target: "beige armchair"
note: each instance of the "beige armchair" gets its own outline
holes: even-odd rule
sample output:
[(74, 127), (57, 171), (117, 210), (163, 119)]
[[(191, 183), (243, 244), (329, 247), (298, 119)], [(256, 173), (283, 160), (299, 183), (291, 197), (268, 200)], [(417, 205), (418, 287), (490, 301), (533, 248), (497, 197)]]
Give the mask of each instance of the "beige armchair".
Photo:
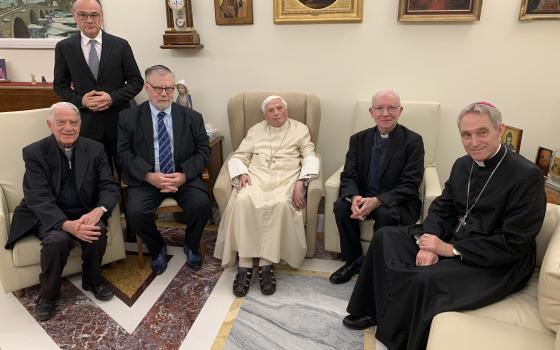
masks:
[[(34, 110), (0, 113), (0, 158), (4, 165), (0, 175), (0, 282), (4, 291), (8, 292), (22, 290), (22, 289), (39, 283), (40, 263), (40, 240), (32, 235), (24, 238), (16, 243), (13, 249), (8, 250), (4, 248), (10, 229), (10, 224), (14, 210), (23, 197), (22, 182), (25, 168), (21, 153), (23, 147), (50, 134), (46, 123), (50, 109), (46, 108)], [(125, 254), (119, 207), (114, 208), (108, 224), (108, 241), (106, 251), (103, 260), (103, 264), (125, 258)], [(81, 270), (81, 250), (78, 245), (71, 253), (64, 271), (63, 275), (73, 274)]]
[[(278, 95), (283, 97), (288, 103), (289, 118), (300, 121), (308, 126), (312, 142), (317, 146), (321, 114), (319, 98), (315, 95), (295, 92), (242, 92), (234, 95), (228, 100), (228, 116), (232, 149), (237, 149), (250, 127), (263, 120), (263, 114), (261, 107), (263, 100), (270, 95)], [(322, 175), (320, 171), (319, 176), (309, 183), (305, 217), (307, 248), (307, 257), (313, 257), (315, 252), (317, 217), (318, 206), (322, 195)], [(224, 214), (232, 189), (227, 164), (228, 157), (220, 171), (213, 190), (220, 212)]]
[[(423, 202), (421, 216), (421, 220), (425, 217), (432, 201), (441, 194), (441, 188), (435, 162), (440, 112), (440, 104), (435, 102), (418, 101), (403, 101), (402, 105), (404, 109), (398, 122), (419, 134), (423, 137), (425, 152), (424, 162), (425, 168), (424, 178), (419, 191)], [(333, 204), (339, 196), (340, 177), (344, 164), (325, 182), (325, 220), (324, 224), (325, 250), (340, 253), (341, 249), (338, 230), (333, 211)], [(371, 105), (371, 100), (358, 100), (354, 114), (354, 124), (353, 133), (366, 129), (375, 125), (373, 119), (369, 113), (368, 109)], [(366, 252), (373, 237), (373, 220), (366, 220), (360, 224), (362, 251)]]

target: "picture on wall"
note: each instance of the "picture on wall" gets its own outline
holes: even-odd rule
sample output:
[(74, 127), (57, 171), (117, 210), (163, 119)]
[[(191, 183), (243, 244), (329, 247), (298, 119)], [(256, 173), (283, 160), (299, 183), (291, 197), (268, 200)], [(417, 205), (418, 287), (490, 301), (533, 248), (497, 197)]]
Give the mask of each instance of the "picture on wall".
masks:
[(548, 149), (543, 147), (539, 147), (537, 153), (535, 163), (540, 170), (544, 177), (548, 175), (548, 173), (552, 156), (553, 152), (551, 149)]
[(5, 59), (0, 59), (0, 82), (4, 81), (8, 81), (7, 71)]
[(511, 126), (505, 125), (505, 129), (502, 135), (501, 142), (510, 150), (519, 153), (520, 149), (521, 142), (523, 130)]
[(555, 188), (560, 190), (560, 150), (555, 150), (552, 156), (550, 161), (549, 176), (547, 182), (547, 183), (551, 185)]
[(520, 12), (519, 19), (523, 21), (529, 21), (535, 19), (560, 19), (560, 0), (521, 0), (521, 7)]
[(214, 0), (215, 12), (215, 20), (217, 25), (230, 25), (249, 24), (253, 24), (253, 0)]
[(398, 20), (402, 22), (450, 22), (473, 21), (480, 20), (481, 9), (482, 5), (482, 0), (399, 0), (399, 9)]
[(274, 23), (280, 24), (299, 23), (314, 23), (337, 22), (361, 22), (362, 18), (363, 0), (274, 0)]

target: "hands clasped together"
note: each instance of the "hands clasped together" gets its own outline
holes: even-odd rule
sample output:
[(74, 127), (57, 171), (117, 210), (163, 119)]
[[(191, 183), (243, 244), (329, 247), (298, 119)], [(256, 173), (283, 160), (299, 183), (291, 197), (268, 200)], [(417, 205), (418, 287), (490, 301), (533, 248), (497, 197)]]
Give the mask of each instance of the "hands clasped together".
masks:
[(111, 96), (107, 93), (102, 91), (97, 91), (93, 90), (83, 95), (82, 100), (82, 105), (88, 108), (92, 111), (97, 112), (103, 111), (109, 108), (112, 104), (112, 100)]
[(352, 202), (351, 209), (352, 213), (351, 218), (356, 219), (363, 221), (371, 214), (371, 212), (381, 206), (381, 203), (377, 197), (363, 197), (359, 195), (354, 195), (352, 198)]
[[(304, 184), (300, 181), (296, 181), (292, 195), (292, 203), (295, 209), (302, 209), (306, 207), (305, 191)], [(239, 177), (238, 182), (235, 188), (238, 192), (246, 186), (251, 184), (251, 180), (249, 174), (241, 174)]]
[(177, 172), (168, 174), (162, 173), (157, 172), (157, 173), (150, 172), (145, 175), (145, 180), (153, 186), (159, 189), (163, 193), (173, 193), (177, 192), (182, 185), (185, 184), (187, 179), (185, 174)]
[(100, 220), (104, 213), (101, 208), (98, 207), (83, 215), (77, 220), (68, 220), (63, 223), (62, 228), (65, 231), (73, 235), (79, 239), (86, 242), (91, 243), (94, 241), (98, 240), (101, 233), (101, 227), (96, 225)]
[(420, 250), (417, 254), (416, 259), (416, 266), (429, 266), (435, 264), (439, 261), (439, 256), (450, 257), (454, 256), (453, 249), (453, 245), (445, 242), (435, 235), (428, 233), (424, 233), (417, 241)]

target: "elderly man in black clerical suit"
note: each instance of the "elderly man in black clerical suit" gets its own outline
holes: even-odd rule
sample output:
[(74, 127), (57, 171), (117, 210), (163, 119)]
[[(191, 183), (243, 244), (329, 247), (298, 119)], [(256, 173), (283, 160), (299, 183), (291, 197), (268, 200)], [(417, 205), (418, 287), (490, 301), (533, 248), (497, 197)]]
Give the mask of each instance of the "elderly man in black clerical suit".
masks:
[(377, 126), (356, 133), (350, 139), (350, 144), (341, 178), (339, 198), (334, 204), (334, 212), (340, 236), (342, 259), (347, 263), (331, 275), (330, 281), (337, 284), (349, 281), (351, 277), (359, 272), (363, 259), (359, 222), (368, 219), (374, 219), (374, 232), (385, 225), (414, 224), (420, 215), (421, 203), (419, 196), (419, 187), (422, 181), (424, 169), (424, 150), (422, 136), (397, 123), (402, 111), (399, 94), (390, 90), (381, 90), (374, 95), (369, 111)]
[(202, 172), (206, 167), (210, 151), (208, 139), (201, 114), (191, 109), (172, 102), (175, 85), (175, 76), (166, 66), (156, 65), (146, 69), (145, 75), (146, 81), (144, 88), (150, 100), (121, 113), (118, 126), (118, 154), (123, 178), (128, 184), (126, 209), (127, 223), (130, 230), (141, 237), (146, 244), (152, 256), (152, 270), (159, 275), (167, 268), (166, 256), (166, 246), (155, 224), (155, 210), (166, 197), (173, 197), (184, 211), (186, 225), (184, 250), (187, 257), (187, 265), (194, 270), (199, 270), (202, 264), (199, 248), (200, 240), (211, 209), (207, 186), (202, 179)]
[(486, 102), (478, 102), (468, 106), (459, 114), (458, 121), (460, 136), (467, 155), (456, 160), (442, 193), (432, 204), (422, 225), (403, 227), (385, 227), (376, 232), (365, 259), (347, 309), (349, 314), (343, 322), (348, 328), (361, 329), (377, 324), (376, 338), (390, 349), (424, 349), (432, 319), (436, 314), (446, 311), (475, 309), (495, 302), (523, 288), (533, 273), (536, 257), (535, 238), (543, 223), (546, 206), (543, 177), (536, 165), (501, 144), (501, 136), (504, 131), (501, 114), (494, 106)]
[(112, 291), (103, 281), (100, 268), (107, 242), (107, 220), (118, 200), (119, 194), (117, 186), (113, 179), (106, 155), (102, 144), (79, 136), (81, 122), (78, 108), (68, 102), (60, 102), (53, 105), (47, 123), (52, 135), (29, 145), (22, 150), (26, 169), (23, 181), (24, 198), (14, 213), (10, 234), (6, 247), (11, 250), (16, 241), (30, 234), (37, 234), (41, 241), (41, 266), (39, 299), (36, 306), (36, 316), (40, 321), (48, 320), (54, 315), (60, 292), (62, 272), (72, 248), (79, 242), (82, 249), (82, 285), (85, 290), (91, 291), (98, 300), (109, 300), (113, 295)]
[(103, 22), (103, 14), (101, 4), (98, 0), (77, 0), (72, 7), (74, 18), (81, 32), (57, 43), (55, 50), (54, 81), (54, 90), (61, 99), (74, 104), (81, 110), (82, 118), (81, 136), (90, 138), (104, 143), (111, 167), (117, 164), (116, 153), (117, 125), (119, 112), (130, 107), (129, 101), (141, 91), (143, 82), (142, 78), (130, 46), (126, 40), (109, 34), (101, 30)]

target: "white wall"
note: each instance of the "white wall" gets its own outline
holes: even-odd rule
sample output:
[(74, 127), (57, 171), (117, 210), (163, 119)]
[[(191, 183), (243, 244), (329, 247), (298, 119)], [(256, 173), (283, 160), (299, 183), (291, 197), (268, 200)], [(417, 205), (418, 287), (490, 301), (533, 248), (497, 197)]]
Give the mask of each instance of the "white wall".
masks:
[[(453, 160), (464, 153), (456, 129), (455, 119), (458, 112), (471, 101), (486, 100), (495, 103), (503, 113), (507, 124), (524, 129), (521, 153), (533, 161), (538, 146), (560, 147), (557, 135), (560, 128), (558, 113), (560, 109), (558, 65), (560, 61), (560, 47), (557, 43), (559, 21), (539, 21), (524, 23), (518, 21), (520, 0), (484, 1), (481, 22), (462, 24), (403, 24), (396, 21), (398, 0), (364, 0), (364, 19), (362, 23), (343, 24), (273, 25), (272, 0), (254, 0), (254, 24), (242, 26), (215, 26), (213, 0), (193, 0), (194, 23), (205, 47), (200, 50), (163, 50), (159, 48), (166, 25), (163, 1), (104, 0), (105, 26), (108, 32), (125, 38), (130, 42), (141, 70), (153, 64), (160, 63), (167, 65), (190, 84), (196, 109), (203, 113), (206, 121), (212, 123), (228, 135), (226, 104), (229, 96), (241, 90), (279, 90), (306, 91), (318, 94), (322, 103), (322, 122), (318, 147), (323, 157), (325, 176), (329, 175), (342, 163), (352, 125), (351, 120), (356, 99), (369, 97), (374, 91), (383, 88), (393, 88), (400, 92), (403, 100), (432, 100), (442, 103), (438, 157), (440, 177), (446, 180)], [(2, 50), (0, 57), (6, 57), (12, 80), (28, 80), (31, 71), (52, 81), (53, 50)], [(224, 149), (229, 152), (231, 147), (227, 138)]]

